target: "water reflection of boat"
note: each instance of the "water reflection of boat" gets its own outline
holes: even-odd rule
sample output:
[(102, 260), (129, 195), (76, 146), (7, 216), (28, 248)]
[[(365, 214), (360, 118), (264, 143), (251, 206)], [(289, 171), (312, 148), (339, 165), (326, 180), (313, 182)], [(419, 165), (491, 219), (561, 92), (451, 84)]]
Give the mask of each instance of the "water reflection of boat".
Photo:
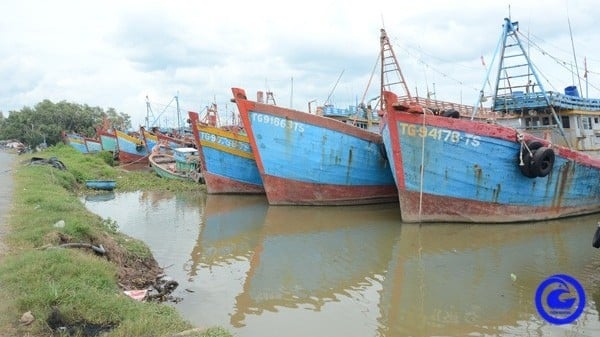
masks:
[(88, 202), (102, 202), (115, 199), (115, 195), (114, 191), (110, 191), (105, 193), (102, 192), (93, 194), (85, 195), (85, 201)]
[(259, 315), (265, 311), (277, 311), (279, 307), (295, 308), (299, 306), (307, 307), (311, 310), (319, 311), (326, 302), (336, 302), (338, 297), (348, 296), (348, 292), (370, 287), (373, 281), (385, 273), (391, 259), (392, 246), (398, 239), (400, 228), (397, 223), (390, 223), (390, 217), (398, 216), (396, 207), (380, 205), (333, 207), (272, 206), (268, 209), (260, 240), (252, 257), (242, 291), (235, 299), (235, 311), (231, 316), (231, 324), (236, 327), (242, 327), (247, 315)]
[(426, 336), (442, 335), (447, 336), (490, 335), (496, 336), (510, 331), (509, 335), (520, 336), (548, 325), (540, 317), (535, 309), (534, 296), (537, 286), (548, 276), (559, 273), (570, 274), (581, 280), (586, 265), (592, 258), (589, 250), (590, 232), (596, 221), (592, 216), (558, 221), (549, 221), (538, 223), (495, 226), (491, 225), (444, 224), (423, 226), (404, 224), (389, 272), (382, 284), (383, 290), (379, 305), (381, 312), (379, 325), (390, 328), (386, 335), (393, 336), (415, 335)]
[[(422, 336), (579, 336), (578, 331), (586, 331), (587, 336), (600, 336), (600, 324), (592, 298), (597, 289), (599, 254), (591, 245), (591, 235), (596, 228), (597, 215), (545, 222), (508, 225), (453, 224), (432, 224), (422, 225), (401, 223), (397, 204), (343, 207), (313, 207), (267, 206), (266, 197), (253, 199), (249, 196), (207, 195), (203, 193), (180, 195), (164, 192), (116, 192), (116, 199), (105, 203), (89, 202), (86, 206), (103, 217), (116, 220), (122, 232), (147, 242), (161, 265), (168, 266), (168, 274), (181, 283), (177, 293), (185, 299), (176, 305), (178, 310), (195, 325), (221, 325), (241, 336), (279, 336), (284, 328), (286, 337), (323, 336), (363, 337)], [(537, 313), (533, 301), (536, 288), (546, 277), (559, 273), (569, 274), (581, 281), (588, 296), (588, 305), (576, 324), (557, 326), (544, 322)]]
[(267, 208), (267, 202), (265, 195), (230, 195), (208, 194), (206, 198), (201, 227), (197, 241), (191, 253), (190, 259), (186, 264), (185, 269), (190, 279), (197, 275), (198, 268), (227, 264), (234, 260), (249, 259), (257, 245), (260, 229), (263, 225)]

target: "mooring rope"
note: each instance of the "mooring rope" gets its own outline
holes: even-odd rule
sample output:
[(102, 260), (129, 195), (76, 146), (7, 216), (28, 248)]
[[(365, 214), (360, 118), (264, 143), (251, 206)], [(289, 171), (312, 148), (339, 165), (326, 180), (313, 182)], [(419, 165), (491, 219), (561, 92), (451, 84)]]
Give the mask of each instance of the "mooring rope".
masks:
[[(421, 157), (420, 178), (420, 184), (419, 205), (419, 222), (421, 222), (422, 218), (422, 211), (423, 195), (424, 173), (424, 162), (425, 142), (425, 138), (427, 137), (422, 137), (422, 148)], [(425, 132), (426, 131), (425, 116), (425, 112), (421, 115), (423, 116), (422, 121), (422, 126)]]
[(123, 167), (137, 163), (142, 160), (149, 157), (149, 154), (144, 155), (146, 156), (141, 157), (138, 159), (132, 162), (127, 163), (123, 164), (120, 164), (119, 167)]

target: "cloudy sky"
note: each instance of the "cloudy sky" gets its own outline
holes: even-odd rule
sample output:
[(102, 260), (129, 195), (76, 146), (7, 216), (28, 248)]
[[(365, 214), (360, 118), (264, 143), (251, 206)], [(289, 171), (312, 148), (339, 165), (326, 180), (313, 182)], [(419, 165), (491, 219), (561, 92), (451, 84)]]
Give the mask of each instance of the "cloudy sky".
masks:
[[(377, 95), (377, 78), (369, 85), (379, 50), (380, 28), (386, 29), (412, 94), (423, 96), (429, 91), (438, 99), (473, 104), (485, 80), (486, 72), (482, 58), (488, 67), (500, 36), (503, 19), (508, 16), (520, 22), (520, 30), (529, 36), (551, 56), (550, 60), (534, 60), (548, 82), (545, 90), (561, 90), (575, 80), (570, 74), (560, 74), (557, 68), (578, 69), (581, 76), (586, 62), (590, 82), (579, 87), (588, 88), (590, 96), (600, 97), (592, 82), (600, 83), (600, 30), (597, 23), (600, 11), (595, 1), (589, 0), (504, 0), (336, 1), (332, 0), (276, 1), (264, 0), (242, 1), (139, 1), (135, 0), (73, 1), (22, 1), (3, 1), (0, 5), (0, 111), (6, 113), (32, 106), (45, 99), (112, 108), (131, 115), (134, 127), (145, 124), (146, 117), (162, 126), (177, 126), (176, 95), (182, 116), (189, 110), (202, 112), (209, 103), (217, 103), (223, 119), (233, 114), (236, 108), (229, 101), (232, 87), (243, 87), (253, 99), (258, 91), (273, 91), (276, 104), (307, 111), (309, 101), (315, 100), (313, 106), (328, 102), (340, 107), (354, 104), (362, 98)], [(147, 113), (146, 96), (150, 101), (151, 114)]]

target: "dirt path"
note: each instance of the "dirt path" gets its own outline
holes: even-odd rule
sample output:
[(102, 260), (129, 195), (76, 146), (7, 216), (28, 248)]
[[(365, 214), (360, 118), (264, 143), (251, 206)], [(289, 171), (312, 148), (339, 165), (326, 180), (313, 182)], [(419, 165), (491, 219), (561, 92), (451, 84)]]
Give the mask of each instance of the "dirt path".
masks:
[(0, 150), (0, 225), (0, 259), (6, 253), (7, 249), (3, 239), (9, 229), (8, 226), (9, 213), (12, 205), (12, 195), (14, 186), (13, 173), (17, 156), (12, 153)]

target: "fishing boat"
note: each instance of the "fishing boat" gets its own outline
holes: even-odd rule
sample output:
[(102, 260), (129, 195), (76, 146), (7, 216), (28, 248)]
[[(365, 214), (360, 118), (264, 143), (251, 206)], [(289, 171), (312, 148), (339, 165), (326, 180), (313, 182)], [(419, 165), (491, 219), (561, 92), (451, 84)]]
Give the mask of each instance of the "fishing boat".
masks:
[(218, 126), (218, 117), (216, 105), (212, 105), (207, 111), (205, 118), (201, 121), (197, 112), (190, 111), (188, 114), (191, 122), (192, 130), (200, 155), (200, 162), (208, 194), (265, 194), (262, 180), (256, 162), (254, 154), (251, 149), (247, 135), (243, 127), (239, 125)]
[(87, 137), (84, 137), (85, 145), (86, 145), (87, 153), (95, 153), (99, 152), (103, 150), (101, 141), (99, 139)]
[(185, 136), (174, 137), (167, 134), (161, 131), (156, 127), (151, 128), (151, 130), (147, 130), (142, 126), (140, 129), (140, 133), (142, 136), (146, 145), (148, 151), (151, 152), (154, 147), (160, 142), (172, 149), (183, 147), (194, 147), (195, 145), (194, 141)]
[(103, 121), (102, 124), (96, 127), (96, 136), (99, 140), (101, 144), (102, 150), (110, 152), (114, 155), (116, 154), (118, 149), (117, 146), (117, 139), (110, 121), (107, 117), (103, 117)]
[(158, 140), (166, 143), (169, 147), (173, 148), (184, 147), (196, 147), (195, 140), (194, 142), (193, 136), (190, 131), (182, 128), (180, 131), (173, 129), (169, 132), (164, 131), (157, 128), (153, 128), (152, 132), (157, 135)]
[(150, 165), (155, 173), (159, 176), (169, 179), (183, 180), (185, 181), (189, 180), (197, 182), (202, 182), (202, 175), (200, 170), (198, 150), (194, 148), (184, 148), (182, 147), (171, 149), (167, 146), (159, 144), (154, 147), (148, 158)]
[(130, 163), (148, 163), (148, 157), (149, 153), (143, 140), (140, 136), (136, 133), (129, 134), (119, 130), (114, 130), (115, 135), (117, 140), (118, 156), (119, 161), (121, 164)]
[(151, 153), (156, 145), (157, 145), (159, 141), (158, 136), (151, 132), (147, 130), (142, 126), (140, 128), (140, 133), (142, 137), (147, 150), (147, 151)]
[[(398, 190), (401, 213), (403, 222), (470, 222), (501, 223), (546, 220), (600, 212), (600, 159), (573, 147), (560, 145), (551, 138), (540, 137), (526, 129), (519, 129), (499, 123), (487, 123), (471, 118), (451, 118), (435, 114), (424, 106), (382, 85), (383, 109), (383, 138)], [(533, 117), (544, 118), (553, 126), (553, 132), (563, 133), (573, 117), (590, 119), (600, 113), (600, 101), (544, 91), (540, 78), (520, 40), (517, 24), (506, 18), (498, 47), (499, 63), (492, 110), (500, 113), (521, 111), (523, 118)], [(388, 39), (381, 36), (381, 60), (386, 61), (393, 57)], [(533, 79), (537, 92), (516, 92), (518, 88), (531, 87)], [(477, 107), (483, 103), (484, 94), (474, 106), (473, 114), (477, 114)], [(501, 95), (505, 90), (513, 93), (509, 96)], [(520, 75), (510, 72), (520, 70)]]
[(354, 205), (397, 201), (397, 193), (389, 163), (385, 156), (382, 138), (380, 134), (334, 119), (276, 106), (248, 100), (244, 89), (232, 88), (233, 94), (251, 145), (270, 205)]
[[(348, 124), (375, 132), (380, 132), (380, 117), (377, 110), (372, 108), (371, 103), (379, 98), (379, 97), (373, 98), (366, 103), (356, 106), (340, 107), (336, 107), (330, 104), (326, 104), (322, 106), (317, 107), (316, 112), (317, 115), (339, 120)], [(309, 108), (309, 113), (311, 112)]]
[(118, 148), (117, 147), (117, 140), (115, 135), (113, 131), (112, 130), (108, 131), (104, 130), (99, 130), (98, 129), (97, 134), (100, 139), (101, 145), (103, 150), (106, 151), (112, 152), (113, 154), (117, 152)]
[(81, 153), (88, 153), (88, 150), (86, 144), (85, 137), (76, 133), (63, 131), (62, 133), (62, 137), (63, 143), (72, 147)]
[(86, 187), (91, 189), (100, 190), (113, 191), (116, 187), (116, 181), (114, 180), (86, 180), (85, 183)]
[(63, 144), (64, 143), (74, 148), (78, 151), (82, 153), (94, 153), (102, 151), (103, 149), (100, 139), (96, 138), (88, 137), (84, 135), (72, 132), (64, 132), (63, 130), (62, 135)]

